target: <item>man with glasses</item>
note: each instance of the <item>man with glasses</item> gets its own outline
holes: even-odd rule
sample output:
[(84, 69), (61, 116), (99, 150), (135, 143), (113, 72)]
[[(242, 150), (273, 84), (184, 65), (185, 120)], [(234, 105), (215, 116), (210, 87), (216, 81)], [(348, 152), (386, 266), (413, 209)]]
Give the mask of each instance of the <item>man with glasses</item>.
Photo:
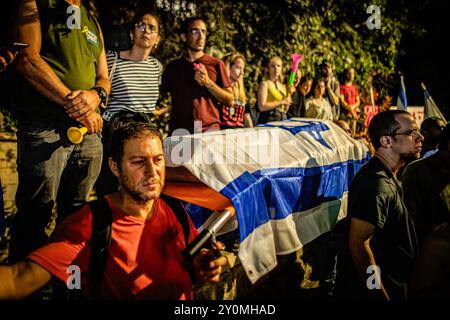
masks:
[(407, 291), (406, 285), (413, 261), (417, 254), (418, 248), (414, 225), (403, 200), (403, 193), (401, 184), (395, 177), (396, 171), (410, 159), (417, 159), (420, 154), (423, 138), (413, 118), (408, 112), (400, 110), (390, 110), (378, 114), (374, 116), (369, 126), (369, 135), (375, 150), (375, 155), (369, 162), (364, 165), (354, 178), (349, 189), (348, 206), (348, 214), (345, 240), (338, 270), (338, 287), (343, 298), (364, 299), (405, 299)]
[(225, 65), (223, 61), (204, 52), (207, 34), (207, 29), (205, 21), (198, 17), (192, 17), (182, 22), (180, 38), (186, 44), (183, 56), (169, 63), (163, 74), (161, 90), (161, 94), (170, 93), (171, 97), (171, 115), (169, 125), (169, 136), (177, 129), (184, 129), (184, 133), (203, 132), (209, 130), (220, 130), (219, 103), (229, 106), (232, 106), (234, 100), (230, 81), (227, 75)]

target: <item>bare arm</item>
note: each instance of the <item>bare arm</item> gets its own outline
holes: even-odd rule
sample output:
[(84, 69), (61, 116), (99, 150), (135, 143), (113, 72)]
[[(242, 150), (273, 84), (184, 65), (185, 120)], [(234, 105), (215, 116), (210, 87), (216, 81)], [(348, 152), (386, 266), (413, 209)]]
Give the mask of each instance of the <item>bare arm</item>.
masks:
[(29, 46), (20, 52), (17, 58), (17, 63), (16, 68), (29, 82), (36, 90), (46, 97), (60, 106), (64, 106), (65, 102), (65, 98), (71, 91), (67, 86), (66, 87), (52, 69), (40, 56), (41, 44), (40, 18), (35, 0), (22, 0), (19, 6), (19, 11), (16, 24), (17, 35), (16, 39), (20, 42), (29, 43)]
[(353, 106), (354, 108), (358, 108), (359, 107), (361, 103), (359, 95), (359, 93), (356, 98), (356, 101), (354, 105)]
[(233, 106), (234, 100), (231, 87), (227, 88), (221, 88), (209, 78), (205, 65), (201, 65), (195, 73), (195, 79), (199, 85), (203, 86), (221, 103), (227, 106)]
[[(338, 91), (334, 92), (331, 87), (332, 81), (332, 79), (329, 79), (326, 84), (326, 89), (329, 94), (329, 96), (331, 100), (330, 102), (334, 105), (339, 105), (339, 99), (340, 95)], [(339, 86), (338, 89), (336, 90), (339, 90)]]
[(344, 107), (346, 110), (351, 111), (351, 108), (349, 104), (345, 101), (344, 96), (345, 95), (341, 95), (339, 99), (340, 101), (340, 105)]
[[(363, 220), (352, 218), (351, 221), (349, 241), (349, 247), (352, 258), (360, 279), (365, 285), (368, 278), (367, 269), (370, 266), (377, 266), (376, 261), (370, 246), (370, 241), (374, 234), (375, 230), (375, 226)], [(369, 294), (375, 299), (390, 299), (382, 283), (380, 274), (377, 275), (381, 285), (380, 289), (376, 289), (368, 290)]]
[(10, 266), (0, 266), (0, 300), (11, 299), (22, 299), (43, 286), (51, 279), (51, 274), (45, 269), (36, 263), (29, 261), (24, 261)]
[(252, 119), (250, 114), (249, 113), (245, 113), (244, 116), (244, 123), (247, 128), (252, 128), (254, 127)]
[(290, 97), (288, 97), (282, 100), (278, 101), (267, 102), (268, 92), (269, 89), (266, 81), (264, 81), (260, 84), (257, 95), (258, 107), (261, 113), (262, 112), (269, 111), (281, 106), (284, 104), (286, 105), (290, 105), (292, 101)]

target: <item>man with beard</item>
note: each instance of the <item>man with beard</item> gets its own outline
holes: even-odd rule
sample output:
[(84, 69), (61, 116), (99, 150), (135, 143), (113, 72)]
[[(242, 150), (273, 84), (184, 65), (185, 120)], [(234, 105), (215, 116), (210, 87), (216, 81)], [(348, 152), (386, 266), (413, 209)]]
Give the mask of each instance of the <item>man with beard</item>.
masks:
[(378, 114), (374, 116), (369, 126), (369, 134), (373, 145), (376, 151), (374, 157), (364, 165), (354, 178), (349, 189), (348, 208), (348, 215), (345, 240), (338, 270), (338, 287), (344, 298), (363, 299), (405, 299), (407, 292), (406, 284), (411, 270), (412, 263), (418, 252), (418, 248), (414, 225), (403, 201), (403, 193), (401, 184), (395, 177), (396, 171), (410, 159), (419, 157), (423, 138), (413, 118), (408, 112), (399, 110), (390, 110)]
[(234, 100), (230, 81), (227, 75), (225, 64), (221, 60), (209, 55), (204, 52), (206, 42), (207, 30), (205, 21), (198, 17), (190, 17), (182, 23), (180, 36), (185, 45), (183, 56), (170, 62), (164, 72), (162, 77), (161, 94), (170, 93), (171, 97), (171, 115), (169, 125), (169, 136), (175, 129), (184, 129), (191, 133), (212, 130), (220, 130), (219, 103), (232, 107)]
[[(107, 258), (98, 297), (102, 299), (192, 299), (192, 280), (219, 282), (221, 267), (227, 262), (225, 257), (215, 258), (211, 250), (204, 249), (194, 257), (191, 271), (182, 259), (182, 251), (186, 246), (184, 235), (184, 228), (174, 212), (160, 196), (165, 180), (165, 165), (161, 135), (147, 123), (130, 123), (114, 131), (109, 162), (110, 168), (114, 175), (118, 177), (120, 186), (119, 191), (106, 197), (107, 203), (112, 211), (111, 240), (107, 253)], [(81, 288), (88, 298), (96, 298), (93, 294), (93, 281), (87, 274), (92, 265), (89, 261), (90, 255), (94, 252), (92, 243), (93, 215), (91, 207), (87, 204), (83, 209), (70, 216), (55, 230), (48, 244), (30, 254), (25, 261), (6, 267), (0, 267), (0, 299), (9, 299), (25, 297), (48, 282), (52, 275), (69, 284), (72, 278), (70, 267), (77, 266), (81, 272)], [(193, 240), (197, 233), (188, 216), (186, 221), (190, 230), (189, 242)]]

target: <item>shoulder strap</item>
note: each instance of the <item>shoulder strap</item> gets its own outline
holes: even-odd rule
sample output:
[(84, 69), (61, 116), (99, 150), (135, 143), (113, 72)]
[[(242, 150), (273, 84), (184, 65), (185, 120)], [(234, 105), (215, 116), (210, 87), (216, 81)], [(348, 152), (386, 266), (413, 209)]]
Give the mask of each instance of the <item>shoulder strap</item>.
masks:
[(111, 241), (112, 211), (109, 205), (104, 197), (89, 203), (92, 210), (92, 228), (91, 251), (89, 266), (89, 273), (93, 296), (95, 299), (99, 299), (100, 289), (100, 284), (103, 277), (106, 264), (108, 249)]
[(118, 54), (119, 55), (117, 51), (114, 51), (114, 59), (113, 64), (110, 71), (109, 78), (109, 79), (112, 84), (112, 81), (115, 71), (117, 63), (118, 58)]
[(176, 217), (181, 225), (184, 233), (186, 247), (187, 247), (189, 243), (190, 231), (190, 227), (188, 217), (188, 215), (181, 201), (175, 198), (166, 195), (161, 193), (160, 197), (167, 203), (174, 213)]
[[(114, 59), (113, 64), (110, 71), (109, 76), (109, 80), (112, 87), (112, 82), (116, 67), (118, 58), (119, 55), (117, 51), (114, 51)], [(109, 94), (106, 99), (105, 106), (106, 107), (108, 106), (109, 96)]]

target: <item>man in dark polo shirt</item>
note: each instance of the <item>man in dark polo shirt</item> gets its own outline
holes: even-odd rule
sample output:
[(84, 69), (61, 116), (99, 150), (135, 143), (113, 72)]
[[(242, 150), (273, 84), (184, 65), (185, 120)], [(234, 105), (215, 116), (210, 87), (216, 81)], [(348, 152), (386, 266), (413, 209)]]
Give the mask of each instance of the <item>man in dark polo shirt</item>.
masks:
[(418, 252), (417, 239), (413, 222), (403, 201), (403, 193), (401, 184), (395, 177), (396, 171), (410, 159), (417, 159), (420, 154), (423, 138), (416, 123), (408, 112), (399, 110), (391, 110), (376, 114), (369, 125), (369, 135), (376, 151), (374, 157), (364, 165), (354, 178), (349, 189), (347, 231), (343, 248), (343, 253), (340, 257), (339, 261), (337, 286), (343, 298), (364, 299), (405, 299), (407, 292), (406, 284), (412, 268), (412, 264)]
[(182, 133), (203, 132), (209, 130), (220, 130), (219, 103), (230, 106), (234, 103), (230, 80), (227, 75), (225, 66), (222, 60), (209, 55), (204, 52), (206, 42), (207, 30), (206, 23), (200, 17), (191, 17), (183, 22), (181, 28), (181, 38), (185, 45), (185, 50), (182, 57), (172, 61), (167, 66), (162, 76), (161, 94), (170, 93), (171, 97), (171, 115), (169, 125), (169, 136), (177, 129), (184, 129)]
[[(17, 58), (17, 70), (24, 79), (17, 104), (18, 128), (18, 164), (19, 182), (16, 198), (17, 212), (12, 227), (9, 262), (21, 260), (29, 253), (42, 245), (52, 230), (57, 205), (58, 217), (62, 218), (87, 200), (100, 170), (102, 154), (102, 146), (99, 134), (102, 127), (102, 120), (98, 108), (101, 102), (105, 101), (110, 88), (106, 58), (101, 32), (98, 23), (78, 0), (59, 1), (55, 0), (20, 0), (15, 29), (16, 41), (29, 43), (29, 47), (21, 51)], [(88, 131), (81, 144), (72, 144), (67, 138), (67, 129), (72, 126), (86, 126)]]

